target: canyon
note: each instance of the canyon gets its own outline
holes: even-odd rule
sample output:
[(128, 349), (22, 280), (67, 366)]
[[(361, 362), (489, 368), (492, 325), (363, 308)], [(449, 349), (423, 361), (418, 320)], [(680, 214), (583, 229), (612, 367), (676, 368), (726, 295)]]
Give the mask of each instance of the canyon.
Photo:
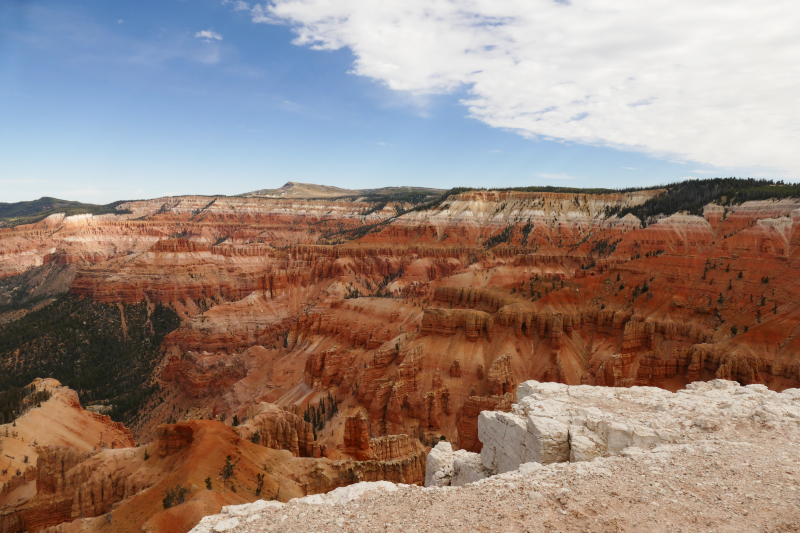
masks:
[[(432, 451), (448, 446), (478, 471), (474, 458), (496, 448), (482, 421), (488, 411), (512, 421), (523, 404), (519, 386), (531, 379), (554, 387), (581, 386), (619, 392), (654, 386), (669, 394), (718, 379), (778, 392), (800, 386), (800, 247), (800, 199), (791, 197), (705, 205), (699, 215), (678, 211), (643, 220), (625, 212), (670, 193), (664, 188), (628, 192), (464, 191), (415, 205), (402, 200), (363, 198), (176, 197), (120, 203), (121, 214), (49, 216), (35, 223), (0, 229), (0, 297), (32, 304), (0, 312), (8, 327), (34, 316), (58, 297), (87, 301), (123, 315), (129, 306), (166, 307), (177, 315), (179, 325), (164, 336), (149, 379), (154, 391), (122, 425), (80, 408), (75, 393), (44, 378), (54, 396), (15, 420), (19, 428), (74, 398), (65, 427), (91, 420), (99, 428), (86, 441), (50, 438), (48, 424), (24, 436), (38, 445), (9, 455), (29, 455), (21, 476), (0, 478), (0, 531), (99, 531), (108, 519), (121, 531), (188, 531), (205, 515), (267, 496), (281, 501), (323, 493), (363, 481), (424, 485)], [(188, 490), (185, 503), (164, 510), (163, 494), (181, 483)], [(29, 365), (24, 348), (0, 361), (4, 371), (19, 371)], [(236, 479), (220, 477), (228, 455), (236, 466)], [(7, 424), (0, 426), (0, 444), (17, 447), (17, 439), (3, 436)], [(85, 408), (98, 410), (108, 403), (97, 397)], [(588, 433), (575, 442), (596, 445), (598, 440)], [(60, 482), (54, 469), (63, 464)]]
[(481, 438), (486, 443), (481, 454), (452, 449), (451, 442), (440, 442), (429, 452), (425, 487), (383, 482), (362, 482), (324, 494), (294, 499), (286, 503), (260, 500), (250, 504), (225, 506), (221, 513), (204, 517), (190, 533), (258, 533), (281, 531), (579, 531), (771, 530), (794, 531), (800, 524), (800, 467), (797, 438), (800, 433), (800, 389), (788, 389), (779, 394), (759, 384), (743, 387), (733, 381), (696, 382), (676, 393), (650, 387), (616, 388), (527, 381), (519, 385), (511, 414), (501, 411), (484, 411), (481, 415)]

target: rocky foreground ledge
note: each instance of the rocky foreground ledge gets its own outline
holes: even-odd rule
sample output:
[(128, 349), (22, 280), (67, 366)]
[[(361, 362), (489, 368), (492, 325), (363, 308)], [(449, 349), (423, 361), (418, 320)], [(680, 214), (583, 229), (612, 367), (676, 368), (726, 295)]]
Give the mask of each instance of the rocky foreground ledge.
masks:
[(425, 487), (379, 483), (362, 483), (286, 503), (263, 502), (223, 508), (222, 514), (206, 517), (192, 532), (435, 531), (800, 531), (800, 389), (791, 389), (777, 394), (760, 385), (741, 387), (735, 382), (716, 380), (708, 383), (698, 382), (675, 394), (648, 386), (624, 389), (525, 382), (517, 390), (518, 401), (511, 413), (483, 412), (479, 421), (479, 435), (484, 446), (480, 455), (451, 449), (449, 443), (440, 443), (429, 455)]

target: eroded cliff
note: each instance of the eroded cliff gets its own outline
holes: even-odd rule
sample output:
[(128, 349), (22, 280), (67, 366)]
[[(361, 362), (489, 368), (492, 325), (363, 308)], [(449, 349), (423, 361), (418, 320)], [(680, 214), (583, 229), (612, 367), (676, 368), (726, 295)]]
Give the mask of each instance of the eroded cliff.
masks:
[(702, 216), (678, 213), (643, 222), (632, 215), (616, 217), (616, 210), (642, 205), (662, 191), (610, 194), (473, 191), (450, 197), (431, 208), (406, 212), (388, 205), (376, 211), (359, 202), (246, 198), (182, 197), (127, 204), (133, 215), (54, 219), (0, 233), (5, 271), (12, 274), (45, 264), (45, 255), (75, 268), (72, 295), (116, 305), (160, 303), (177, 311), (182, 324), (162, 342), (163, 357), (152, 376), (160, 387), (130, 425), (139, 443), (182, 440), (172, 427), (240, 424), (229, 434), (240, 446), (305, 462), (325, 474), (291, 478), (318, 493), (359, 480), (421, 483), (427, 450), (444, 438), (459, 450), (482, 453), (479, 418), (482, 411), (510, 412), (518, 384), (530, 379), (567, 385), (652, 386), (676, 392), (692, 382), (725, 379), (778, 391), (800, 385), (799, 287), (800, 200), (784, 199), (707, 206)]

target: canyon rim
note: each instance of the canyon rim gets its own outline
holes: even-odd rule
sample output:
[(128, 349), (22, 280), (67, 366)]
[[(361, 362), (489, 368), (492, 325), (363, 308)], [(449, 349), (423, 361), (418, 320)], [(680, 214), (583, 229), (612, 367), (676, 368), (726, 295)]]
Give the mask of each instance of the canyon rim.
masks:
[[(117, 203), (110, 214), (45, 214), (0, 228), (2, 411), (0, 431), (0, 529), (3, 533), (95, 531), (249, 531), (381, 528), (440, 530), (496, 529), (478, 517), (468, 522), (376, 523), (351, 506), (379, 504), (386, 489), (386, 506), (458, 498), (457, 485), (470, 502), (522, 490), (542, 493), (522, 501), (508, 530), (536, 529), (563, 517), (553, 500), (573, 514), (561, 528), (636, 528), (652, 516), (694, 530), (698, 511), (724, 531), (756, 526), (755, 517), (778, 529), (798, 525), (797, 429), (800, 422), (800, 306), (800, 196), (795, 186), (744, 180), (707, 180), (632, 191), (557, 189), (422, 191), (412, 199), (398, 189), (376, 194), (299, 184), (240, 196), (187, 196)], [(761, 466), (786, 487), (777, 514), (765, 516), (754, 498), (726, 508), (704, 491), (686, 517), (673, 508), (661, 518), (632, 504), (621, 510), (622, 489), (610, 498), (621, 514), (599, 513), (582, 491), (602, 485), (595, 470), (614, 471), (625, 491), (637, 492), (632, 474), (654, 462), (681, 472), (717, 463), (739, 445), (752, 463), (772, 440), (781, 451)], [(592, 465), (571, 489), (582, 496), (554, 492), (540, 477), (582, 464)], [(688, 200), (687, 191), (717, 191), (709, 201)], [(667, 474), (661, 493), (678, 483)], [(496, 520), (511, 519), (506, 505)]]

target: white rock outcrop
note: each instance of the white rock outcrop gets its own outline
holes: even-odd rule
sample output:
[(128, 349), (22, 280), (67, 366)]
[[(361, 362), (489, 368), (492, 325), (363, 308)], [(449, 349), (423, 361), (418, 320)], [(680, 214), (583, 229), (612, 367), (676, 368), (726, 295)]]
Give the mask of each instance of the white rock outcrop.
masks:
[(489, 477), (493, 474), (486, 469), (483, 465), (479, 454), (460, 450), (462, 454), (455, 453), (453, 467), (454, 473), (451, 486), (463, 486)]
[(453, 451), (450, 443), (442, 440), (429, 452), (426, 465), (425, 487), (444, 486), (462, 486), (488, 477), (492, 473), (483, 466), (479, 454), (461, 450)]
[(361, 482), (348, 486), (338, 488), (328, 493), (308, 496), (291, 500), (286, 504), (276, 501), (259, 500), (249, 504), (236, 505), (223, 507), (220, 514), (207, 516), (202, 519), (189, 533), (214, 533), (228, 531), (238, 527), (242, 521), (249, 523), (260, 519), (264, 511), (275, 509), (282, 509), (286, 505), (302, 504), (311, 505), (343, 505), (360, 497), (367, 492), (378, 491), (396, 491), (400, 485), (385, 481)]
[[(258, 501), (252, 504), (224, 507), (221, 514), (203, 518), (191, 533), (266, 531), (288, 519), (295, 525), (319, 516), (338, 527), (357, 524), (376, 516), (382, 521), (405, 519), (391, 515), (371, 515), (357, 511), (362, 494), (377, 490), (395, 493), (382, 498), (365, 498), (371, 502), (399, 501), (421, 490), (437, 501), (445, 494), (476, 494), (475, 498), (485, 502), (485, 492), (476, 493), (480, 486), (500, 490), (535, 476), (549, 480), (526, 492), (530, 500), (548, 502), (539, 492), (550, 490), (552, 474), (569, 470), (571, 478), (591, 473), (597, 484), (610, 477), (625, 477), (625, 469), (645, 467), (649, 478), (630, 495), (656, 490), (648, 479), (676, 468), (685, 474), (709, 465), (710, 458), (725, 453), (735, 458), (744, 449), (753, 463), (760, 457), (751, 443), (738, 441), (745, 431), (764, 441), (764, 435), (789, 435), (789, 442), (780, 439), (780, 461), (765, 446), (762, 454), (784, 471), (796, 461), (786, 450), (795, 450), (800, 419), (800, 388), (777, 393), (762, 385), (741, 386), (734, 381), (695, 382), (677, 393), (649, 387), (613, 388), (528, 381), (517, 387), (518, 402), (509, 413), (483, 411), (479, 417), (479, 437), (484, 445), (480, 454), (453, 449), (449, 442), (441, 442), (428, 454), (425, 489), (386, 482), (363, 482), (322, 494), (292, 500), (288, 503)], [(715, 458), (710, 471), (727, 476), (721, 462)], [(319, 513), (305, 511), (307, 505), (330, 505)], [(672, 484), (686, 483), (688, 478), (683, 474), (672, 478)], [(644, 474), (637, 473), (627, 483), (642, 483)], [(674, 491), (664, 502), (675, 502), (681, 495)], [(270, 524), (268, 529), (258, 529), (258, 524)], [(741, 473), (749, 475), (749, 462)], [(555, 500), (565, 496), (562, 488)], [(402, 517), (415, 515), (408, 509)], [(698, 505), (696, 499), (686, 504)], [(292, 530), (305, 531), (299, 526)]]
[(378, 481), (374, 482), (362, 482), (344, 487), (337, 488), (330, 492), (323, 494), (318, 494), (292, 500), (297, 503), (312, 505), (340, 505), (356, 499), (360, 497), (365, 493), (379, 490), (391, 492), (397, 490), (398, 485), (387, 481)]
[(688, 425), (711, 432), (740, 418), (776, 425), (783, 422), (800, 423), (800, 389), (791, 389), (778, 394), (761, 385), (741, 386), (733, 381), (715, 380), (710, 382), (695, 382), (677, 393), (650, 387), (612, 388), (583, 385), (577, 386), (529, 381), (518, 386), (517, 401), (510, 413), (484, 411), (478, 417), (478, 436), (483, 445), (480, 457), (483, 465), (490, 473), (499, 474), (517, 470), (521, 464), (591, 461), (598, 457), (617, 456), (630, 447), (646, 450), (661, 444), (679, 441)]

